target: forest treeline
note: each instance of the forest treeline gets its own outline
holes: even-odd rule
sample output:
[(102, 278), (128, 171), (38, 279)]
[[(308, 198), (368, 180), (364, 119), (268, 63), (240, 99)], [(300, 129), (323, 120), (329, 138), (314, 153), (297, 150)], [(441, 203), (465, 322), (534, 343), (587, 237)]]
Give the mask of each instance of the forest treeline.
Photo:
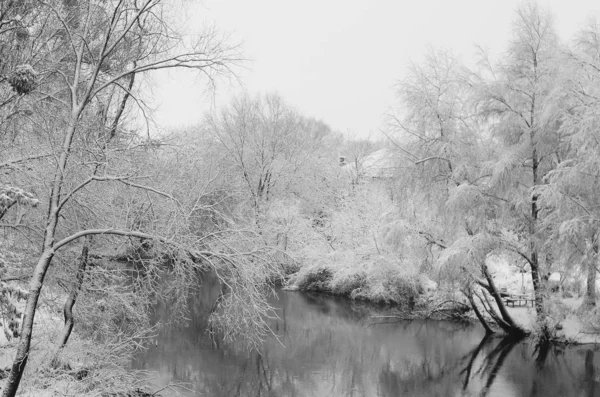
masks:
[[(397, 97), (380, 136), (369, 139), (348, 136), (332, 130), (325, 122), (302, 114), (276, 93), (239, 95), (231, 103), (206, 115), (200, 125), (182, 130), (153, 132), (151, 110), (145, 103), (147, 76), (160, 69), (193, 68), (213, 88), (245, 62), (240, 47), (209, 27), (191, 39), (179, 30), (168, 10), (172, 3), (160, 0), (64, 0), (59, 2), (3, 1), (0, 8), (0, 192), (2, 324), (6, 338), (17, 348), (3, 396), (15, 396), (22, 379), (28, 387), (39, 387), (50, 379), (77, 379), (75, 394), (97, 391), (113, 393), (130, 388), (136, 375), (126, 371), (129, 357), (155, 329), (148, 315), (157, 299), (172, 302), (174, 319), (185, 319), (188, 299), (208, 272), (218, 277), (222, 292), (213, 305), (209, 331), (226, 340), (244, 338), (254, 347), (269, 333), (267, 297), (276, 283), (394, 304), (410, 310), (431, 306), (430, 286), (437, 283), (436, 299), (456, 301), (472, 309), (489, 331), (499, 327), (510, 333), (528, 334), (508, 313), (485, 260), (496, 255), (531, 273), (539, 336), (550, 340), (561, 320), (559, 303), (547, 287), (549, 273), (561, 272), (564, 280), (588, 280), (584, 312), (593, 319), (598, 253), (600, 121), (600, 26), (592, 21), (568, 42), (557, 37), (549, 11), (527, 2), (516, 11), (512, 36), (504, 53), (492, 60), (481, 48), (470, 68), (448, 50), (427, 50), (422, 62), (411, 65), (397, 86)], [(56, 328), (39, 325), (61, 311), (65, 324)]]

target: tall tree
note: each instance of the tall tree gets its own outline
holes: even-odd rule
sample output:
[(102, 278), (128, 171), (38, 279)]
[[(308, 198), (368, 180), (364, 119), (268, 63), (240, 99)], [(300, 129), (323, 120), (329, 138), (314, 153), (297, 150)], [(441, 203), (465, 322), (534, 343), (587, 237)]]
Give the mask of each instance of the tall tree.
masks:
[(595, 20), (591, 20), (577, 35), (573, 47), (567, 51), (568, 61), (562, 66), (570, 72), (565, 89), (569, 96), (569, 108), (564, 118), (561, 128), (568, 139), (568, 148), (557, 160), (557, 167), (548, 173), (546, 178), (547, 184), (538, 188), (543, 205), (551, 209), (546, 222), (553, 226), (552, 241), (561, 247), (561, 260), (566, 264), (573, 262), (581, 264), (580, 269), (587, 274), (587, 286), (584, 306), (596, 306), (596, 289), (595, 285), (598, 266), (600, 203), (597, 193), (600, 186), (600, 147), (597, 136), (597, 127), (600, 120), (600, 105), (598, 85), (600, 81), (600, 28)]
[(512, 218), (513, 228), (519, 235), (518, 241), (527, 245), (526, 250), (518, 250), (530, 265), (535, 295), (535, 306), (544, 336), (548, 336), (546, 313), (544, 279), (548, 270), (543, 264), (551, 259), (542, 256), (547, 230), (542, 229), (541, 224), (547, 212), (540, 204), (539, 187), (545, 183), (544, 178), (554, 168), (563, 156), (568, 141), (560, 128), (565, 111), (565, 99), (562, 84), (560, 44), (554, 30), (551, 15), (535, 3), (527, 2), (517, 10), (513, 31), (513, 39), (506, 54), (496, 67), (483, 57), (482, 79), (476, 86), (479, 91), (481, 114), (486, 117), (492, 132), (501, 148), (498, 152), (498, 158), (489, 163), (488, 192), (500, 198), (508, 207), (503, 216)]

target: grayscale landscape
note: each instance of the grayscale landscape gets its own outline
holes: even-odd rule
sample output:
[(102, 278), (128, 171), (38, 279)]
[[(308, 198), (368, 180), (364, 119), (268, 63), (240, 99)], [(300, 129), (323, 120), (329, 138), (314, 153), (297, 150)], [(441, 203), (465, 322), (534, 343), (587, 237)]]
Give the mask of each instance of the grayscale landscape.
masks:
[(600, 250), (600, 8), (592, 1), (420, 2), (341, 0), (299, 2), (220, 0), (0, 0), (0, 389), (3, 396), (191, 397), (470, 396), (600, 396), (600, 309), (598, 305)]

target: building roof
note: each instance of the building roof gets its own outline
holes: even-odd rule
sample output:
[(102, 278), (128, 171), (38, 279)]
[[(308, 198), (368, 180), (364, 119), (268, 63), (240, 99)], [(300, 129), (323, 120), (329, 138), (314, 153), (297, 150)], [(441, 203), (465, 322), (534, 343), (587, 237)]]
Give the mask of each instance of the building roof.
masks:
[(393, 177), (397, 172), (401, 162), (397, 153), (390, 149), (384, 148), (370, 154), (363, 159), (362, 164), (362, 171), (364, 176), (372, 178), (386, 178)]

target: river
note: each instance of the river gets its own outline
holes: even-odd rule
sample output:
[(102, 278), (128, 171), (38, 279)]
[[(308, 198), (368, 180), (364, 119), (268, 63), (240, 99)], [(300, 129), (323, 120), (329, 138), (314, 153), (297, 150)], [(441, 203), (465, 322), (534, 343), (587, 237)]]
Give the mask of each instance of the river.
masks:
[[(192, 313), (192, 321), (186, 326), (167, 326), (162, 328), (155, 345), (139, 354), (133, 362), (133, 368), (156, 371), (151, 387), (157, 389), (172, 382), (185, 382), (189, 390), (177, 389), (184, 396), (240, 397), (249, 396), (283, 397), (358, 396), (396, 397), (401, 396), (488, 396), (507, 397), (542, 396), (547, 397), (600, 396), (600, 356), (592, 346), (537, 346), (530, 340), (515, 342), (499, 337), (485, 338), (483, 329), (477, 325), (440, 321), (419, 321), (384, 323), (374, 321), (368, 306), (322, 295), (280, 291), (272, 301), (280, 318), (273, 322), (273, 329), (278, 336), (267, 339), (258, 353), (250, 353), (232, 345), (216, 346), (206, 332), (206, 314), (209, 307), (200, 296)], [(166, 321), (169, 311), (163, 306), (157, 310), (158, 320)]]

